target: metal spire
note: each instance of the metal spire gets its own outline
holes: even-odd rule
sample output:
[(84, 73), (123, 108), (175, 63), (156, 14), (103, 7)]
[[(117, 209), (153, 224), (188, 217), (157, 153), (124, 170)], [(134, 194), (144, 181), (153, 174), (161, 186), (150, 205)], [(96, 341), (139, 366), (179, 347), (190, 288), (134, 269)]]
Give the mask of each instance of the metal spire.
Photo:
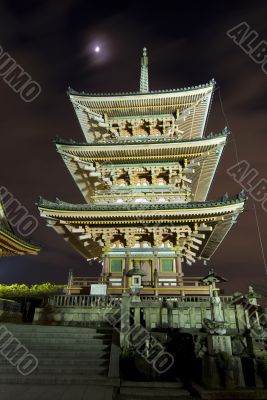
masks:
[(145, 48), (143, 48), (143, 55), (141, 59), (141, 68), (140, 87), (140, 92), (143, 93), (149, 92), (148, 75), (148, 64), (147, 49)]

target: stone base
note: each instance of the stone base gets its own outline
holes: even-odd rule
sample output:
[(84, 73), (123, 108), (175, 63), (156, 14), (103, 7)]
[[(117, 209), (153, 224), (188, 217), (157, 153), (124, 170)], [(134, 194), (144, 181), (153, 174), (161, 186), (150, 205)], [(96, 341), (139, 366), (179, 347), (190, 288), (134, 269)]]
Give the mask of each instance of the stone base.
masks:
[(8, 311), (0, 310), (0, 322), (20, 323), (22, 323), (22, 313), (18, 312)]
[(105, 325), (109, 324), (109, 320), (112, 320), (112, 315), (118, 311), (117, 309), (109, 310), (105, 308), (101, 308), (93, 307), (95, 308), (75, 307), (48, 307), (44, 308), (36, 308), (33, 323), (36, 324), (59, 325), (72, 326), (98, 326)]
[(231, 336), (223, 335), (222, 336), (218, 335), (208, 335), (207, 339), (208, 341), (208, 352), (210, 355), (214, 355), (219, 352), (225, 352), (231, 356), (232, 355), (232, 351)]
[(202, 360), (202, 381), (204, 385), (208, 388), (215, 389), (228, 389), (245, 388), (245, 383), (244, 378), (241, 361), (239, 357), (232, 357), (232, 363), (233, 365), (231, 369), (225, 371), (220, 368), (217, 361), (215, 356), (204, 356)]
[(203, 388), (203, 387), (193, 382), (192, 387), (197, 393), (201, 399), (208, 400), (267, 400), (267, 389), (259, 389), (255, 388), (243, 389), (244, 388), (227, 390), (227, 389), (216, 390)]

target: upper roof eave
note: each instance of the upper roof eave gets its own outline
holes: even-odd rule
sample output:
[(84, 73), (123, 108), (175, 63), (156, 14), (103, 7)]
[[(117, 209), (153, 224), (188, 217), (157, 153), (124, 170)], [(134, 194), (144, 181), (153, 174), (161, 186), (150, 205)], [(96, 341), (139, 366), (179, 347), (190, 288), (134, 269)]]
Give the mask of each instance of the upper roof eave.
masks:
[(142, 97), (150, 95), (166, 94), (183, 93), (181, 92), (195, 91), (201, 89), (209, 88), (213, 88), (214, 87), (216, 83), (214, 79), (212, 79), (207, 83), (194, 86), (176, 89), (172, 89), (158, 90), (146, 92), (145, 93), (139, 92), (126, 92), (104, 93), (97, 93), (83, 92), (85, 91), (79, 92), (69, 87), (67, 91), (67, 95), (70, 97), (71, 96), (78, 96), (93, 97), (94, 99), (100, 97), (100, 98), (105, 97), (129, 96)]

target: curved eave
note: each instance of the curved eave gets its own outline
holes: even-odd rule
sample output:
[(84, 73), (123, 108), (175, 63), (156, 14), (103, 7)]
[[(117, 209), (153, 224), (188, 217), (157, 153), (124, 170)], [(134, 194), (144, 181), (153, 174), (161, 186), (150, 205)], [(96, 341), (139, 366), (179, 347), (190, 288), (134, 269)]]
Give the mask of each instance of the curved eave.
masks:
[(151, 91), (151, 89), (148, 93), (134, 92), (128, 92), (106, 93), (95, 93), (79, 92), (71, 88), (68, 89), (67, 93), (69, 97), (80, 97), (90, 99), (102, 99), (102, 100), (106, 98), (111, 99), (111, 98), (115, 100), (121, 99), (121, 97), (134, 98), (138, 97), (141, 98), (149, 98), (155, 96), (160, 96), (167, 97), (185, 93), (194, 94), (204, 91), (210, 88), (213, 88), (216, 82), (213, 78), (210, 82), (196, 86), (174, 89), (170, 89)]
[(1, 252), (3, 256), (10, 255), (23, 255), (28, 254), (37, 255), (40, 250), (40, 247), (32, 245), (33, 244), (28, 243), (11, 233), (0, 227), (0, 255), (1, 257)]
[(169, 217), (186, 218), (205, 217), (242, 212), (244, 208), (244, 200), (237, 200), (230, 204), (218, 204), (210, 202), (202, 203), (187, 203), (186, 205), (176, 204), (161, 205), (157, 204), (152, 206), (140, 205), (132, 205), (130, 210), (126, 207), (114, 205), (104, 205), (100, 206), (86, 205), (81, 205), (75, 206), (79, 209), (73, 209), (73, 205), (69, 205), (72, 209), (68, 209), (67, 203), (63, 203), (61, 206), (57, 203), (45, 201), (46, 206), (44, 206), (40, 203), (38, 207), (41, 215), (46, 218), (66, 220), (66, 221), (73, 220), (85, 221), (96, 220), (112, 220), (112, 221), (129, 219), (134, 220), (144, 217), (150, 218), (155, 220), (159, 218)]
[(82, 144), (66, 144), (56, 143), (57, 150), (63, 155), (67, 155), (80, 158), (82, 160), (103, 161), (107, 162), (107, 160), (118, 162), (133, 158), (142, 160), (151, 158), (169, 157), (171, 158), (188, 157), (193, 158), (198, 156), (216, 146), (221, 145), (225, 145), (227, 136), (227, 134), (222, 134), (222, 135), (195, 140), (181, 141), (176, 140), (156, 143), (145, 142), (139, 143), (113, 143), (91, 144), (86, 143)]
[(5, 229), (12, 231), (12, 229), (8, 221), (8, 220), (5, 209), (3, 204), (0, 199), (0, 226), (1, 226)]
[[(157, 143), (137, 144), (121, 144), (99, 145), (57, 144), (57, 150), (61, 155), (65, 164), (86, 201), (90, 202), (95, 192), (94, 180), (101, 181), (99, 178), (92, 178), (90, 175), (90, 163), (101, 162), (107, 167), (109, 163), (112, 169), (112, 164), (125, 162), (130, 166), (135, 166), (145, 161), (156, 162), (163, 162), (167, 164), (170, 162), (175, 162), (187, 158), (191, 160), (190, 165), (195, 172), (188, 177), (192, 180), (192, 201), (205, 201), (224, 147), (226, 143), (227, 135), (226, 133), (214, 137), (188, 141), (171, 141)], [(101, 182), (104, 189), (106, 184)]]
[[(43, 200), (39, 200), (39, 207), (40, 215), (47, 220), (47, 225), (51, 227), (80, 253), (86, 258), (102, 257), (103, 247), (99, 242), (92, 239), (90, 232), (97, 228), (97, 233), (114, 234), (113, 229), (134, 229), (135, 226), (142, 227), (158, 227), (163, 226), (164, 230), (168, 225), (171, 229), (185, 225), (190, 225), (194, 238), (199, 231), (205, 233), (200, 235), (199, 245), (194, 247), (196, 250), (195, 259), (209, 259), (216, 250), (244, 208), (244, 196), (239, 194), (238, 198), (219, 202), (192, 203), (184, 205), (179, 204), (173, 205), (153, 205), (153, 207), (145, 207), (145, 205), (133, 205), (129, 211), (124, 207), (112, 205), (113, 206), (73, 205), (62, 202), (54, 203)], [(185, 248), (185, 258), (190, 261), (190, 256), (186, 253), (190, 250)]]
[(90, 116), (91, 111), (103, 117), (104, 115), (110, 120), (116, 120), (122, 118), (151, 117), (158, 116), (173, 116), (177, 111), (181, 112), (192, 107), (197, 107), (188, 120), (189, 125), (194, 128), (194, 134), (197, 136), (202, 136), (204, 130), (214, 88), (215, 82), (213, 80), (208, 84), (200, 87), (169, 91), (161, 91), (145, 93), (124, 94), (90, 94), (69, 92), (69, 96), (74, 108), (85, 137), (89, 142), (93, 140), (90, 131), (92, 127)]

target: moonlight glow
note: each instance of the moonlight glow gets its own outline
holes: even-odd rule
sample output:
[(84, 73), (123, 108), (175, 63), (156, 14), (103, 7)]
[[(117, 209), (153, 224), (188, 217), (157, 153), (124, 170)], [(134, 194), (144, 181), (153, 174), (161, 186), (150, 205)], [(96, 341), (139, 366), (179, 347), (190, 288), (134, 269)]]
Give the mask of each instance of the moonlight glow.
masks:
[(96, 53), (99, 53), (100, 51), (100, 47), (98, 46), (96, 46), (95, 49), (94, 49)]

